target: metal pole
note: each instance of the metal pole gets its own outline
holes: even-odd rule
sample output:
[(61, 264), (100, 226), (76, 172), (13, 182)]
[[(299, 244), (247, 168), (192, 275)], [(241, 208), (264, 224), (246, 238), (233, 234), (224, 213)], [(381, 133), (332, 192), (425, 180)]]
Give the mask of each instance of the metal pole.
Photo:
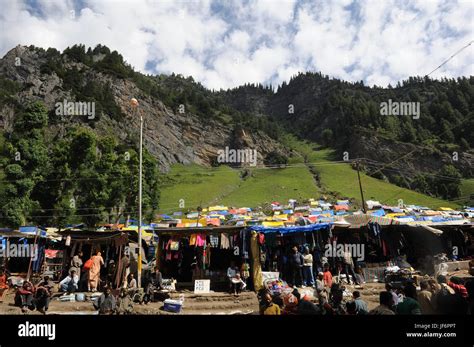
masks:
[[(34, 240), (34, 252), (35, 250), (38, 258), (39, 256), (39, 252), (37, 248), (37, 242), (39, 235), (38, 235), (41, 231), (36, 225), (36, 232)], [(29, 281), (32, 274), (32, 266), (33, 258), (32, 254), (30, 254), (30, 258), (29, 265), (28, 269), (27, 276), (26, 280)]]
[(365, 214), (366, 212), (365, 202), (364, 198), (362, 186), (360, 177), (359, 168), (359, 162), (357, 162), (357, 172), (359, 184), (361, 197), (362, 201), (362, 209)]
[(138, 270), (137, 283), (139, 288), (141, 288), (141, 282), (142, 260), (141, 250), (142, 242), (142, 153), (143, 131), (143, 117), (140, 112), (140, 138), (139, 161), (139, 214), (138, 237)]

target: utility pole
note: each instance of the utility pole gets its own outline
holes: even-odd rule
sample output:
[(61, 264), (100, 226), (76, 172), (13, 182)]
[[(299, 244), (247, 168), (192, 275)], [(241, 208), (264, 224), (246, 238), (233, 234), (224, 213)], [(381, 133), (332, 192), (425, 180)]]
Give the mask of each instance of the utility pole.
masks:
[[(143, 117), (140, 112), (140, 131), (139, 154), (139, 210), (138, 233), (138, 265), (137, 284), (138, 288), (141, 288), (142, 257), (141, 251), (142, 247), (142, 169), (143, 133)], [(135, 111), (135, 116), (138, 111), (138, 103), (137, 99), (133, 98), (131, 100), (131, 104)]]
[(362, 186), (360, 176), (360, 170), (359, 161), (356, 162), (356, 163), (358, 179), (360, 191), (362, 203), (362, 209), (364, 213), (367, 213), (365, 204), (365, 200), (364, 198)]
[(196, 225), (197, 228), (199, 226), (199, 222), (201, 214), (202, 208), (200, 204), (197, 208), (198, 214)]

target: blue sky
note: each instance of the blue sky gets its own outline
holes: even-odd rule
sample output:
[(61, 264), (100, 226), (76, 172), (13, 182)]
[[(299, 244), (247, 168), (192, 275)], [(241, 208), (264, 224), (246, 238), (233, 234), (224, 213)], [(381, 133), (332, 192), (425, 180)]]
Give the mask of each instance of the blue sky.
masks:
[[(369, 85), (386, 86), (389, 82), (393, 85), (409, 76), (427, 74), (456, 51), (474, 39), (474, 1), (382, 1), (378, 0), (360, 1), (344, 0), (332, 1), (260, 0), (234, 1), (194, 1), (28, 0), (22, 1), (0, 0), (2, 11), (0, 15), (0, 56), (19, 44), (62, 49), (79, 42), (92, 47), (100, 43), (120, 52), (130, 64), (140, 71), (148, 73), (180, 73), (194, 78), (210, 88), (217, 89), (234, 87), (248, 82), (277, 85), (301, 71), (320, 71), (324, 74), (351, 81), (363, 81)], [(435, 73), (433, 77), (453, 77), (473, 75), (474, 43)]]

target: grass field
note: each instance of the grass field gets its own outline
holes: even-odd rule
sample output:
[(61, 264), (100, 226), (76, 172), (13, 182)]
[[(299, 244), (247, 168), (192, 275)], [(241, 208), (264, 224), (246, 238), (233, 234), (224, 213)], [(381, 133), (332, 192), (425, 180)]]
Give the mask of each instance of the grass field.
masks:
[[(386, 204), (397, 205), (399, 199), (402, 199), (404, 204), (413, 204), (426, 206), (434, 208), (443, 207), (458, 207), (456, 204), (432, 197), (379, 180), (361, 173), (361, 179), (365, 200), (374, 199)], [(360, 189), (358, 184), (357, 171), (352, 169), (349, 164), (342, 164), (332, 165), (328, 158), (332, 156), (331, 150), (322, 150), (314, 153), (312, 159), (319, 164), (314, 165), (321, 175), (321, 182), (330, 192), (337, 192), (342, 195), (348, 197), (353, 197), (360, 201)]]
[(184, 211), (189, 208), (194, 209), (198, 206), (207, 206), (215, 204), (221, 200), (223, 196), (238, 188), (241, 181), (239, 171), (225, 166), (221, 166), (216, 168), (207, 168), (196, 165), (185, 165), (177, 164), (172, 167), (171, 172), (166, 176), (167, 180), (161, 192), (160, 207), (160, 211), (165, 213), (181, 210), (180, 205), (180, 199), (184, 200)]
[[(306, 157), (306, 161), (312, 164), (319, 173), (321, 177), (321, 184), (326, 190), (342, 197), (355, 198), (360, 204), (360, 190), (357, 175), (357, 171), (353, 169), (349, 163), (341, 162), (343, 158), (335, 158), (333, 150), (325, 149), (315, 150), (315, 145), (300, 141), (292, 137), (288, 137), (285, 141), (286, 145), (297, 151)], [(404, 204), (411, 204), (422, 205), (434, 208), (443, 207), (460, 207), (455, 203), (446, 201), (441, 199), (433, 198), (429, 196), (397, 186), (369, 176), (361, 172), (361, 181), (365, 200), (373, 199), (386, 204), (398, 205), (398, 199), (402, 199)]]
[(474, 204), (474, 199), (471, 198), (471, 196), (474, 196), (474, 179), (463, 179), (461, 183), (461, 197), (459, 201), (459, 203), (465, 204), (466, 205), (473, 206)]
[[(285, 202), (292, 198), (296, 199), (319, 198), (322, 194), (329, 197), (354, 198), (360, 205), (360, 193), (357, 176), (357, 171), (352, 169), (350, 164), (334, 160), (332, 151), (327, 149), (315, 150), (313, 145), (288, 137), (285, 141), (286, 145), (302, 155), (290, 158), (289, 167), (283, 169), (255, 168), (250, 170), (251, 174), (244, 179), (240, 178), (241, 171), (224, 166), (216, 168), (206, 168), (195, 165), (177, 165), (173, 166), (168, 176), (168, 180), (161, 194), (160, 210), (167, 213), (179, 210), (179, 200), (184, 198), (185, 204), (184, 210), (193, 209), (200, 205), (204, 207), (217, 204), (239, 207), (255, 207), (260, 204), (275, 201)], [(361, 178), (365, 200), (374, 199), (383, 203), (396, 205), (401, 198), (404, 204), (414, 204), (427, 206), (432, 208), (445, 207), (460, 207), (456, 203), (434, 198), (373, 178), (361, 173)], [(463, 184), (463, 195), (470, 194), (465, 192), (474, 192), (474, 180), (465, 180)], [(318, 187), (307, 165), (313, 166), (320, 176), (321, 187)]]
[(287, 202), (290, 198), (299, 199), (316, 198), (320, 196), (320, 191), (317, 187), (312, 176), (306, 167), (303, 166), (299, 167), (293, 167), (282, 169), (253, 169), (251, 177), (242, 182), (238, 189), (227, 195), (222, 201), (222, 203), (234, 206), (247, 206), (249, 207), (256, 206), (264, 202), (274, 202), (272, 201)]

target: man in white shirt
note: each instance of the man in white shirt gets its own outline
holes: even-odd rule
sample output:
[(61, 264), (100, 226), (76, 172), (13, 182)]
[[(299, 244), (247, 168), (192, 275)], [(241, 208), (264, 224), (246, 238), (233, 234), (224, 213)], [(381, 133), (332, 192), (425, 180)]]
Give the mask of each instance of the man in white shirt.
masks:
[(71, 293), (77, 291), (78, 289), (79, 276), (77, 275), (75, 270), (72, 270), (69, 275), (65, 278), (59, 283), (60, 291)]

